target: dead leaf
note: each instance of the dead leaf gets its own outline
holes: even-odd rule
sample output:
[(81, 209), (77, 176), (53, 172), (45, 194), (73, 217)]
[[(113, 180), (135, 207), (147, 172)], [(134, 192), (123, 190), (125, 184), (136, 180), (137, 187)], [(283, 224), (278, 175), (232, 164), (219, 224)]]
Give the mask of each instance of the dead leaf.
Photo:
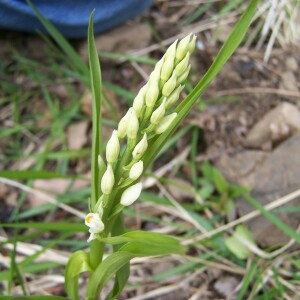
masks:
[(90, 90), (86, 90), (83, 95), (81, 99), (81, 103), (82, 105), (81, 109), (86, 115), (91, 116), (92, 116), (92, 92), (91, 94)]
[(270, 111), (258, 122), (254, 126), (249, 132), (245, 139), (244, 144), (246, 147), (257, 148), (261, 148), (268, 143), (278, 143), (284, 140), (288, 137), (293, 133), (300, 130), (300, 113), (296, 105), (286, 102), (284, 102), (279, 105)]
[[(82, 106), (82, 110), (86, 115), (91, 116), (92, 116), (92, 93), (88, 90), (86, 90), (83, 95), (81, 100)], [(116, 111), (120, 114), (119, 104), (117, 100), (116, 94), (111, 90), (104, 87), (103, 88), (103, 92), (111, 103)], [(107, 109), (106, 105), (102, 105), (102, 114), (103, 116), (107, 116), (115, 118), (116, 116), (115, 112), (112, 112)]]
[[(124, 53), (128, 52), (129, 50), (140, 49), (145, 47), (148, 45), (151, 38), (151, 34), (150, 29), (148, 25), (142, 23), (128, 22), (128, 23), (107, 32), (96, 37), (95, 41), (97, 49), (105, 52)], [(84, 60), (87, 61), (88, 57), (87, 48), (87, 42), (84, 42), (81, 46), (79, 51)]]
[(0, 198), (3, 198), (8, 192), (8, 188), (6, 184), (2, 183), (0, 183)]
[(89, 123), (86, 121), (82, 121), (75, 123), (71, 124), (68, 128), (67, 135), (68, 145), (70, 149), (81, 149), (86, 143), (88, 138), (87, 135), (87, 131)]
[(49, 91), (61, 99), (69, 99), (70, 96), (68, 91), (65, 85), (63, 84), (57, 84), (49, 87)]
[(5, 203), (8, 205), (6, 206), (15, 207), (17, 205), (18, 199), (18, 193), (14, 191), (12, 192), (5, 198)]
[(232, 276), (223, 276), (217, 280), (214, 284), (214, 288), (216, 289), (218, 293), (226, 297), (233, 293), (235, 288), (236, 288), (239, 283), (238, 279)]
[[(75, 191), (81, 189), (90, 185), (90, 181), (88, 180), (76, 179), (76, 180), (65, 178), (55, 178), (53, 179), (43, 179), (35, 180), (33, 183), (33, 188), (44, 191), (47, 193), (52, 194), (59, 194), (64, 193), (69, 187), (71, 191)], [(31, 207), (35, 207), (41, 205), (45, 203), (45, 201), (39, 198), (37, 195), (33, 194), (28, 194), (28, 195), (27, 199), (30, 206)], [(84, 175), (84, 176), (88, 178), (90, 177), (90, 172)]]
[(297, 82), (295, 75), (290, 71), (286, 71), (288, 72), (284, 72), (281, 77), (281, 86), (284, 90), (285, 89), (292, 91), (298, 91)]
[(193, 190), (193, 189), (192, 185), (188, 182), (182, 179), (178, 178), (170, 178), (171, 184), (169, 184), (166, 186), (168, 190), (177, 200), (192, 199), (194, 198), (194, 195), (191, 190)]

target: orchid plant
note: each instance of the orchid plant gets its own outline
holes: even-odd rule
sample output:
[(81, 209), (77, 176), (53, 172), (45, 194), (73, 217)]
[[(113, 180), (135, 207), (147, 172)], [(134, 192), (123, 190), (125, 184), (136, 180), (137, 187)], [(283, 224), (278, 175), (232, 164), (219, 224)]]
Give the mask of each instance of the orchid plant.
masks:
[[(135, 257), (148, 256), (157, 256), (173, 254), (184, 254), (186, 248), (181, 245), (178, 239), (170, 236), (151, 232), (139, 231), (131, 231), (127, 232), (123, 223), (122, 212), (125, 207), (133, 204), (139, 197), (142, 190), (141, 177), (165, 143), (185, 117), (203, 92), (232, 54), (241, 41), (249, 26), (256, 9), (258, 0), (252, 0), (245, 12), (235, 27), (208, 71), (188, 96), (176, 106), (191, 68), (189, 61), (196, 45), (196, 36), (191, 34), (180, 40), (176, 40), (167, 50), (163, 57), (158, 61), (146, 84), (141, 88), (134, 100), (132, 106), (120, 121), (107, 143), (104, 160), (101, 151), (102, 140), (101, 123), (101, 73), (98, 55), (95, 45), (93, 31), (93, 12), (90, 18), (88, 34), (90, 72), (93, 97), (93, 134), (92, 157), (92, 192), (89, 204), (89, 211), (85, 218), (85, 223), (89, 232), (88, 242), (90, 247), (89, 253), (82, 250), (75, 252), (70, 258), (65, 271), (65, 286), (69, 299), (80, 299), (78, 293), (78, 285), (79, 275), (84, 272), (89, 272), (89, 277), (86, 292), (86, 299), (95, 300), (102, 296), (103, 287), (114, 277), (114, 285), (111, 291), (106, 295), (106, 299), (115, 299), (122, 291), (129, 277), (130, 271), (130, 260)], [(112, 245), (112, 252), (104, 258), (105, 245)]]

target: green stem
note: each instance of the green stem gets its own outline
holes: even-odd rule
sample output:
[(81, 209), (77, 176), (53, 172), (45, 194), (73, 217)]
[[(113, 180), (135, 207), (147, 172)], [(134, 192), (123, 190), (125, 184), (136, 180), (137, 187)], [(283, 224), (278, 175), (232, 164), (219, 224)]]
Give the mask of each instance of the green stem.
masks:
[(92, 241), (90, 247), (90, 265), (93, 270), (95, 270), (102, 261), (104, 249), (105, 244), (96, 239)]
[(123, 167), (128, 164), (128, 160), (129, 160), (133, 150), (136, 145), (136, 138), (134, 139), (128, 139), (127, 144), (127, 146), (124, 154), (123, 155), (121, 160), (117, 167), (117, 175), (116, 177), (118, 181), (121, 177), (122, 172), (123, 174)]

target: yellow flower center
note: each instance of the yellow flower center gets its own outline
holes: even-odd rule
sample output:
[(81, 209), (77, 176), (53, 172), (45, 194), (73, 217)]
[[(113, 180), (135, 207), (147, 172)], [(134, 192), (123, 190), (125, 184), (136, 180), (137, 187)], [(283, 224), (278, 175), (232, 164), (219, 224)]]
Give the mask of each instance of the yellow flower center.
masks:
[(86, 223), (90, 223), (93, 218), (93, 216), (92, 215), (88, 215), (87, 217), (86, 215), (85, 221)]

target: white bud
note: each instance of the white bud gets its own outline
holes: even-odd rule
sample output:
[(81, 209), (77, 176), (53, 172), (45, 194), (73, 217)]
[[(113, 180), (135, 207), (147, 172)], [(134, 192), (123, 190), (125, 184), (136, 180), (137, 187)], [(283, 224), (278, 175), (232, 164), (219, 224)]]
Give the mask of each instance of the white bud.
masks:
[(127, 125), (126, 133), (128, 138), (131, 139), (135, 139), (139, 128), (139, 124), (138, 119), (134, 111), (135, 110), (132, 110), (128, 120)]
[(159, 95), (159, 77), (157, 78), (150, 78), (150, 79), (147, 85), (147, 91), (145, 97), (145, 102), (147, 107), (154, 107), (155, 104)]
[(174, 68), (175, 58), (176, 51), (177, 39), (168, 49), (164, 57), (164, 62), (162, 66), (161, 73), (160, 77), (164, 82), (168, 80), (172, 73)]
[(164, 85), (162, 89), (162, 94), (166, 97), (168, 97), (174, 90), (177, 84), (177, 74), (175, 70), (174, 70), (171, 77), (169, 79)]
[(99, 153), (98, 157), (98, 161), (99, 173), (102, 174), (105, 172), (106, 166), (106, 165), (101, 155)]
[(132, 155), (134, 159), (138, 159), (144, 154), (147, 149), (148, 145), (147, 140), (147, 135), (145, 132), (144, 135), (142, 139), (140, 141), (135, 147), (132, 153)]
[(143, 171), (143, 161), (139, 160), (141, 161), (139, 161), (132, 166), (129, 172), (129, 178), (133, 180), (134, 180), (138, 179), (141, 175)]
[(179, 98), (180, 94), (184, 87), (183, 85), (179, 85), (166, 100), (166, 109), (168, 109), (172, 107), (176, 102)]
[(131, 186), (124, 191), (121, 197), (120, 204), (124, 206), (128, 206), (132, 204), (137, 200), (141, 193), (142, 189), (142, 183), (138, 183), (136, 184)]
[(161, 104), (152, 114), (150, 120), (151, 123), (155, 125), (158, 124), (165, 114), (165, 109), (166, 97)]
[(176, 117), (177, 115), (177, 113), (173, 113), (171, 114), (166, 116), (162, 118), (162, 119), (157, 126), (155, 130), (156, 135), (157, 134), (160, 134), (164, 132), (168, 129), (170, 125)]
[(196, 37), (197, 39), (196, 35), (193, 35), (191, 40), (188, 46), (188, 50), (191, 55), (193, 52), (194, 52), (196, 44)]
[(159, 78), (160, 78), (161, 70), (162, 66), (164, 62), (164, 57), (160, 59), (156, 64), (154, 70), (151, 74), (149, 79), (151, 80), (152, 77)]
[(179, 84), (180, 84), (185, 81), (185, 80), (188, 76), (190, 71), (191, 65), (189, 65), (189, 66), (183, 74), (179, 76), (177, 80)]
[(132, 105), (136, 115), (139, 118), (143, 109), (145, 102), (145, 96), (147, 89), (147, 85), (144, 85), (140, 90), (134, 100)]
[(87, 241), (89, 242), (94, 239), (97, 237), (95, 235), (103, 231), (104, 229), (104, 225), (99, 215), (100, 214), (93, 213), (89, 213), (85, 218), (85, 225), (89, 227), (90, 236), (88, 240)]
[(109, 164), (116, 162), (118, 158), (120, 150), (120, 145), (118, 137), (118, 133), (117, 130), (114, 130), (111, 137), (108, 142), (106, 148), (106, 159)]
[(189, 35), (182, 39), (178, 44), (176, 52), (176, 59), (177, 61), (181, 61), (185, 56), (189, 49), (189, 45), (191, 37), (191, 34), (189, 34)]
[(128, 120), (132, 110), (132, 108), (130, 108), (125, 115), (120, 121), (118, 125), (118, 137), (120, 138), (124, 138), (126, 136), (126, 132)]
[(110, 164), (108, 164), (107, 168), (101, 180), (101, 189), (103, 193), (107, 195), (110, 194), (114, 185), (115, 180), (113, 170)]
[(179, 62), (175, 69), (176, 73), (178, 77), (181, 75), (187, 70), (189, 62), (190, 57), (190, 53), (188, 51), (187, 53), (182, 61)]

